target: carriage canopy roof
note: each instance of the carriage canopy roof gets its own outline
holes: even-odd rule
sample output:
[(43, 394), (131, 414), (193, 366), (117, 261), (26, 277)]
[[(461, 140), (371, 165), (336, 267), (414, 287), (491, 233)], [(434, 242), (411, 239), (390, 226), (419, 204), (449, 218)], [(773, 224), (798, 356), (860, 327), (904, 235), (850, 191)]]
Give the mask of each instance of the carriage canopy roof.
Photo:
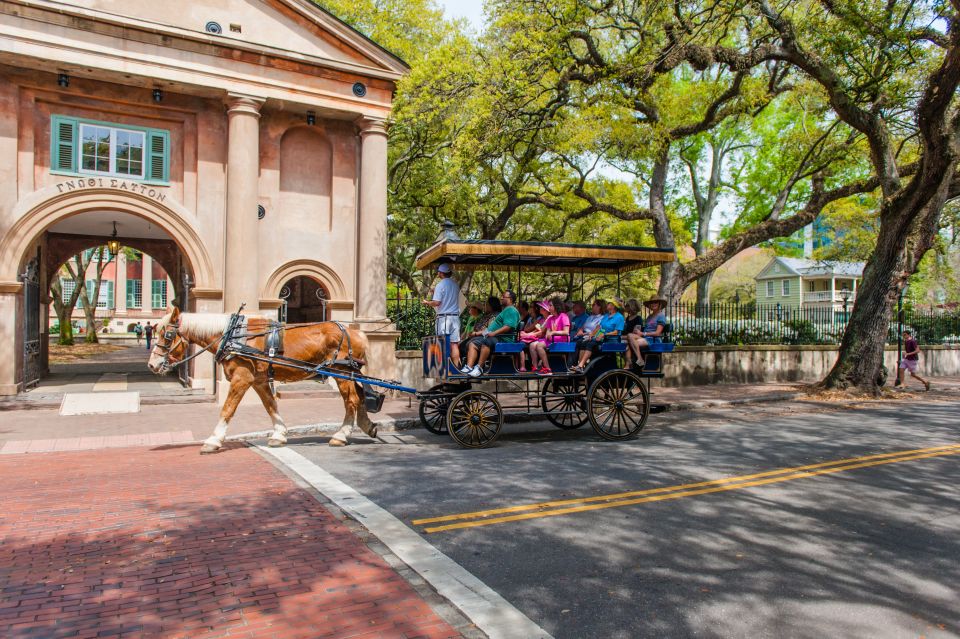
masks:
[(416, 267), (420, 269), (434, 268), (441, 263), (450, 263), (460, 270), (504, 270), (516, 268), (528, 271), (553, 272), (621, 273), (676, 260), (674, 250), (648, 247), (614, 246), (498, 240), (458, 240), (442, 239), (416, 257)]

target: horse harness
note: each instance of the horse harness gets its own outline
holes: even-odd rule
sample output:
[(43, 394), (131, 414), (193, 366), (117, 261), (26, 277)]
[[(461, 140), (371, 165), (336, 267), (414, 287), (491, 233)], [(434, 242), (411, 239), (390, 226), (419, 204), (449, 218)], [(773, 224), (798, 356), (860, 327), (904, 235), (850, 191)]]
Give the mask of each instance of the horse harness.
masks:
[[(231, 314), (221, 339), (172, 365), (168, 364), (169, 356), (176, 345), (173, 340), (186, 341), (179, 333), (179, 323), (171, 322), (165, 328), (163, 335), (166, 345), (157, 343), (156, 347), (163, 351), (162, 367), (167, 369), (182, 365), (216, 346), (215, 361), (221, 363), (237, 356), (268, 363), (267, 372), (271, 393), (276, 395), (274, 381), (275, 373), (273, 365), (312, 371), (321, 382), (326, 381), (327, 376), (318, 371), (335, 366), (345, 367), (353, 374), (359, 373), (366, 361), (354, 357), (349, 331), (339, 322), (317, 322), (305, 326), (329, 323), (336, 325), (340, 332), (340, 338), (333, 357), (319, 364), (298, 360), (284, 356), (284, 332), (290, 329), (280, 322), (270, 320), (266, 331), (255, 333), (247, 332), (248, 318), (239, 312)], [(365, 404), (369, 412), (377, 412), (381, 409), (384, 396), (361, 380), (354, 380), (362, 387)], [(247, 345), (247, 339), (264, 336), (264, 350)], [(346, 341), (346, 358), (337, 357), (344, 345)]]

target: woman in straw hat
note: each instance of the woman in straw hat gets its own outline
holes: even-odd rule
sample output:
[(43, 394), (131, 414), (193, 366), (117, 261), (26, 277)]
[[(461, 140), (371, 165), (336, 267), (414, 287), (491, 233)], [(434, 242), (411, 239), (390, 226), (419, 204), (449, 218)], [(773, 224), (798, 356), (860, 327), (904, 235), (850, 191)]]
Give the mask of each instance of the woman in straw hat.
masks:
[(649, 344), (661, 342), (666, 325), (666, 320), (664, 312), (668, 303), (664, 298), (654, 297), (644, 302), (644, 306), (648, 308), (650, 312), (642, 324), (637, 326), (627, 337), (628, 345), (635, 358), (636, 365), (642, 369), (645, 362), (642, 352)]

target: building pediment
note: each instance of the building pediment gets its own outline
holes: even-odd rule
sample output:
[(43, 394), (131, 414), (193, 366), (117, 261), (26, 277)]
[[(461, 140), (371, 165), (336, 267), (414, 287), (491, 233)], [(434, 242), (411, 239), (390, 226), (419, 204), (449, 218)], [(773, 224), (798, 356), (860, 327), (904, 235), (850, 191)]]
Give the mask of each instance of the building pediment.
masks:
[(15, 14), (56, 23), (62, 21), (71, 26), (93, 31), (111, 26), (124, 28), (124, 38), (142, 42), (145, 34), (163, 37), (166, 47), (181, 48), (186, 41), (190, 47), (209, 46), (256, 53), (269, 57), (284, 58), (390, 80), (398, 78), (409, 69), (402, 60), (308, 0), (245, 0), (227, 3), (220, 0), (129, 0), (71, 0), (67, 2), (52, 2), (48, 0), (11, 0), (3, 3), (7, 12), (21, 4), (27, 12), (19, 11)]

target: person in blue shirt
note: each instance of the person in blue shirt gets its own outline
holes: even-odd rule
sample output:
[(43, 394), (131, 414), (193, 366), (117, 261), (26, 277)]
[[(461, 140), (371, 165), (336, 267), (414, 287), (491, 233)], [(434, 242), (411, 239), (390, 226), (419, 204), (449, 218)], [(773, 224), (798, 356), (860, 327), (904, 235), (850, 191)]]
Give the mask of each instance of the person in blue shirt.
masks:
[(572, 310), (570, 314), (570, 335), (574, 340), (579, 341), (583, 336), (580, 332), (583, 328), (589, 316), (586, 311), (586, 306), (584, 302), (580, 301), (573, 302)]
[(625, 319), (614, 302), (607, 302), (604, 306), (601, 300), (597, 300), (606, 311), (601, 318), (596, 328), (583, 340), (577, 346), (579, 360), (577, 364), (570, 369), (574, 372), (582, 372), (584, 368), (594, 353), (599, 352), (600, 345), (606, 340), (617, 339), (622, 334), (625, 324)]

